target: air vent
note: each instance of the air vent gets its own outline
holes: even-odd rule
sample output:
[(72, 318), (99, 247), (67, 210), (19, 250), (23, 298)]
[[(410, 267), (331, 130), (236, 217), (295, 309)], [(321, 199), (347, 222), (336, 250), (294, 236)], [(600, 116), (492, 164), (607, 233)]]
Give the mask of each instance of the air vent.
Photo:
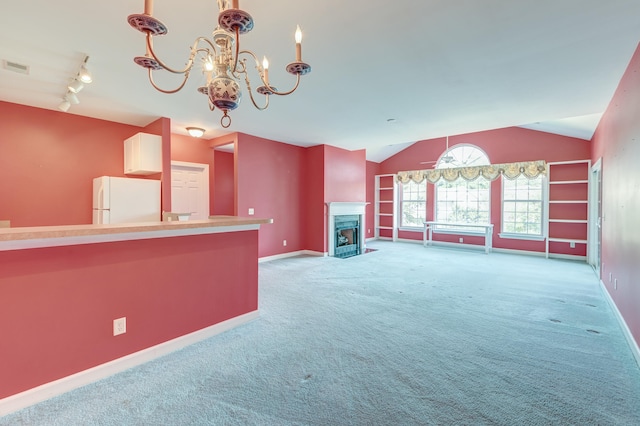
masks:
[(23, 74), (29, 74), (30, 67), (27, 65), (22, 64), (5, 60), (3, 60), (3, 68), (8, 70), (11, 71)]

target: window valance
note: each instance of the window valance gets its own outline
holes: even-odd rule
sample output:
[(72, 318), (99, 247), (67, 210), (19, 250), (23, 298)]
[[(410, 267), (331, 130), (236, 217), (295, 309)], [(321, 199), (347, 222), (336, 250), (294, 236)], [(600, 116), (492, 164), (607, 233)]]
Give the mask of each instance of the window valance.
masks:
[(523, 175), (530, 179), (535, 178), (542, 174), (546, 175), (546, 164), (544, 160), (533, 161), (497, 164), (470, 167), (448, 168), (408, 171), (402, 171), (397, 173), (397, 179), (399, 182), (406, 183), (412, 180), (417, 183), (420, 183), (426, 179), (429, 183), (435, 183), (442, 178), (448, 181), (454, 181), (460, 177), (470, 181), (477, 179), (481, 176), (488, 180), (494, 180), (503, 175), (511, 180)]

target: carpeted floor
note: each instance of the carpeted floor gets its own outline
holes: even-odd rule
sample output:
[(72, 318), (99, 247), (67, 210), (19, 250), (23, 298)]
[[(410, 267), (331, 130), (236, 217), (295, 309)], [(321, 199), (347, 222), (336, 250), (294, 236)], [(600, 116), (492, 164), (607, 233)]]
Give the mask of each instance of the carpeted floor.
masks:
[(259, 264), (261, 317), (256, 321), (135, 368), (0, 419), (0, 425), (557, 425), (640, 425), (640, 371), (590, 267), (584, 263), (505, 254), (423, 247), (415, 244), (374, 241), (367, 246), (378, 250), (347, 259), (298, 257)]

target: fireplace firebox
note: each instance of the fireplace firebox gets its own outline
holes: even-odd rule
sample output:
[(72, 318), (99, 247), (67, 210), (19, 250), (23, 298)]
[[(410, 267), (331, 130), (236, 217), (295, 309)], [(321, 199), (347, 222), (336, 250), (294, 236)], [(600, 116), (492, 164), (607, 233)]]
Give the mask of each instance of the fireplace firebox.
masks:
[(335, 240), (334, 257), (344, 258), (359, 255), (361, 252), (359, 241), (360, 241), (360, 215), (337, 215), (334, 217), (335, 231)]

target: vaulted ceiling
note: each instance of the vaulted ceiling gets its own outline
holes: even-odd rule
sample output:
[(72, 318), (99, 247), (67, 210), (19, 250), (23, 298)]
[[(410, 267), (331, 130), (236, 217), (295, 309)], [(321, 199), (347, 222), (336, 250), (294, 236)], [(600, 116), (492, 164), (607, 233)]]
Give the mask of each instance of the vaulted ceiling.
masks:
[[(382, 160), (415, 141), (509, 126), (522, 126), (589, 140), (640, 40), (640, 2), (636, 0), (440, 0), (408, 1), (356, 0), (348, 1), (240, 0), (240, 7), (254, 16), (255, 29), (241, 38), (241, 47), (269, 57), (271, 83), (285, 90), (295, 81), (283, 68), (294, 59), (293, 33), (298, 23), (304, 32), (302, 59), (313, 67), (311, 73), (303, 77), (299, 90), (288, 97), (273, 96), (268, 110), (256, 111), (246, 94), (240, 107), (231, 113), (233, 121), (229, 130), (220, 127), (220, 111), (210, 111), (205, 97), (195, 89), (205, 82), (201, 72), (195, 71), (183, 90), (170, 96), (153, 90), (144, 71), (131, 60), (145, 53), (144, 36), (127, 25), (127, 15), (144, 11), (144, 1), (118, 0), (98, 2), (31, 0), (8, 0), (0, 6), (0, 59), (29, 66), (28, 75), (0, 68), (0, 100), (56, 110), (68, 82), (75, 75), (85, 54), (90, 56), (89, 65), (95, 80), (79, 94), (80, 104), (72, 106), (68, 113), (142, 126), (161, 116), (171, 118), (174, 132), (183, 133), (186, 126), (204, 127), (208, 138), (237, 131), (301, 146), (328, 144), (352, 150), (366, 148), (368, 160)], [(155, 49), (167, 63), (179, 68), (187, 61), (189, 47), (198, 36), (209, 36), (217, 23), (217, 4), (214, 0), (155, 1), (154, 15), (168, 26), (169, 34), (154, 39)], [(159, 84), (167, 88), (179, 85), (179, 77), (165, 73), (156, 77)], [(251, 86), (258, 86), (255, 74)]]

